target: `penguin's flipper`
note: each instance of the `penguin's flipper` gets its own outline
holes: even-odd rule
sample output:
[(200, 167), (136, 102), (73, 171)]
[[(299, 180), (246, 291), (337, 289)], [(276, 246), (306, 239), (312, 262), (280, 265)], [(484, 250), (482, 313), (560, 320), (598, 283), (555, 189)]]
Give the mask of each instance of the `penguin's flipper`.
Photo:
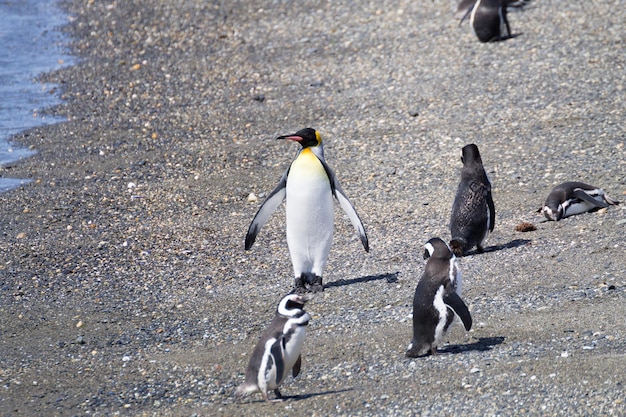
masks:
[(261, 205), (250, 225), (245, 240), (245, 250), (249, 250), (255, 241), (256, 237), (262, 226), (266, 223), (270, 216), (282, 202), (285, 198), (286, 194), (286, 183), (289, 170), (287, 170), (281, 178), (278, 184)]
[(495, 206), (493, 200), (491, 191), (487, 191), (486, 201), (488, 206), (489, 214), (489, 230), (491, 233), (494, 229), (495, 225)]
[(300, 373), (301, 367), (301, 355), (299, 355), (292, 369), (292, 375), (294, 378)]
[(467, 307), (463, 301), (457, 293), (453, 291), (451, 291), (444, 295), (443, 300), (444, 304), (449, 308), (460, 318), (463, 323), (466, 330), (469, 331), (472, 326), (472, 319), (469, 311)]
[(360, 218), (357, 213), (355, 208), (349, 200), (342, 188), (337, 178), (332, 169), (328, 166), (324, 160), (320, 159), (321, 162), (326, 172), (330, 182), (332, 192), (339, 203), (340, 206), (346, 214), (357, 231), (360, 239), (366, 252), (369, 252), (369, 244), (365, 229)]
[[(474, 4), (471, 5), (471, 7), (468, 7), (466, 12), (462, 15), (460, 14), (464, 11), (460, 10), (457, 10), (456, 17), (460, 19), (459, 23), (459, 27), (467, 17), (467, 16), (471, 14), (475, 5), (475, 1)], [(459, 5), (459, 8), (461, 8), (461, 5)]]
[(583, 190), (579, 188), (573, 191), (573, 196), (579, 199), (587, 202), (599, 208), (604, 208), (608, 207), (608, 204), (604, 201), (597, 200)]
[(360, 239), (366, 252), (369, 252), (369, 247), (368, 238), (364, 227), (361, 220), (356, 211), (354, 207), (351, 203), (347, 197), (340, 188), (336, 188), (335, 196), (337, 199), (341, 207), (347, 215), (353, 225), (357, 231)]

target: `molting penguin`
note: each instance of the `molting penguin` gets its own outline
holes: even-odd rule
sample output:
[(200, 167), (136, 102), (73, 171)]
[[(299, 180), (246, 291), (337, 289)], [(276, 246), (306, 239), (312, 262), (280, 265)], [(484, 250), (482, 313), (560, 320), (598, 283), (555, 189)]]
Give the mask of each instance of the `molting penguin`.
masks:
[(282, 201), (286, 199), (286, 228), (287, 240), (294, 271), (296, 292), (307, 291), (306, 284), (314, 292), (323, 291), (322, 276), (331, 247), (334, 227), (334, 197), (345, 212), (357, 231), (365, 250), (369, 251), (368, 239), (363, 225), (355, 209), (343, 191), (333, 171), (325, 162), (321, 135), (312, 128), (305, 128), (291, 135), (281, 136), (277, 138), (299, 142), (302, 148), (280, 180), (279, 183), (262, 204), (250, 225), (245, 240), (245, 250), (250, 249), (254, 242), (259, 231)]
[(566, 217), (618, 204), (619, 202), (611, 199), (602, 189), (582, 182), (565, 182), (554, 187), (549, 194), (544, 205), (540, 210), (548, 220), (557, 221)]
[[(512, 36), (510, 26), (507, 17), (507, 0), (476, 0), (473, 6), (469, 7), (459, 24), (461, 24), (468, 14), (470, 15), (470, 24), (474, 33), (478, 38), (480, 42), (484, 42), (499, 41), (508, 38)], [(505, 38), (502, 34), (502, 25), (506, 26), (507, 35)], [(463, 7), (468, 7), (465, 3)]]
[(463, 166), (461, 172), (461, 180), (453, 203), (450, 226), (452, 239), (450, 245), (455, 254), (460, 257), (476, 245), (479, 252), (483, 252), (483, 244), (489, 233), (494, 230), (495, 220), (495, 209), (491, 191), (491, 184), (483, 167), (482, 160), (478, 148), (474, 143), (462, 147), (462, 158)]
[(436, 354), (437, 350), (456, 315), (461, 319), (466, 330), (471, 330), (472, 320), (469, 310), (461, 298), (461, 284), (462, 275), (456, 263), (456, 258), (446, 243), (439, 238), (433, 238), (426, 242), (424, 256), (427, 261), (424, 272), (416, 288), (413, 301), (413, 338), (407, 349), (406, 356), (415, 357), (431, 354)]
[(245, 382), (240, 385), (234, 393), (235, 399), (241, 399), (259, 391), (264, 399), (268, 401), (268, 391), (273, 390), (278, 400), (283, 397), (278, 388), (291, 370), (294, 379), (299, 373), (301, 368), (301, 350), (305, 338), (306, 328), (310, 319), (309, 314), (303, 310), (305, 303), (310, 299), (307, 295), (289, 294), (279, 302), (275, 316), (255, 346), (246, 371)]

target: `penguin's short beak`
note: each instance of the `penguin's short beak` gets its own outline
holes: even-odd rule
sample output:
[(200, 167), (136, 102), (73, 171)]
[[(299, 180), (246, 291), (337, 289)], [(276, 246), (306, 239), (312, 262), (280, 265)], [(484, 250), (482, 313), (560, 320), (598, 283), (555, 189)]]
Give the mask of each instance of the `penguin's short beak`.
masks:
[(290, 140), (299, 142), (303, 140), (303, 138), (299, 136), (295, 135), (287, 135), (283, 136), (280, 136), (275, 139), (278, 140)]

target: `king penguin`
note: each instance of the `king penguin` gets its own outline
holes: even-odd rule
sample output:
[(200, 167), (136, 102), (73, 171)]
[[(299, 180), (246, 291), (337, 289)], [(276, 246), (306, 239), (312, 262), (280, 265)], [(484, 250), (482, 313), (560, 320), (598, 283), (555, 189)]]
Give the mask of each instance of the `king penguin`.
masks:
[(295, 277), (295, 292), (311, 291), (316, 292), (323, 291), (322, 276), (331, 247), (334, 228), (334, 197), (345, 212), (357, 231), (365, 250), (369, 252), (369, 244), (365, 229), (355, 209), (341, 187), (333, 171), (325, 162), (321, 135), (312, 128), (305, 128), (293, 134), (276, 138), (298, 142), (302, 147), (293, 161), (281, 178), (278, 184), (265, 200), (250, 224), (245, 241), (245, 249), (250, 250), (260, 229), (279, 205), (286, 199), (286, 235)]
[(301, 371), (301, 351), (310, 317), (308, 313), (303, 310), (305, 303), (311, 299), (308, 295), (288, 294), (279, 302), (275, 316), (255, 346), (246, 371), (245, 381), (235, 390), (234, 397), (239, 400), (259, 391), (264, 399), (268, 402), (268, 391), (273, 390), (277, 399), (283, 398), (278, 388), (291, 370), (294, 379)]
[[(469, 13), (470, 18), (470, 26), (480, 42), (485, 42), (498, 41), (512, 37), (510, 26), (507, 17), (507, 0), (476, 0), (472, 7), (468, 8), (467, 4), (462, 5), (468, 9), (466, 13), (459, 23), (460, 25)], [(502, 26), (506, 26), (507, 36), (503, 36), (502, 31)]]
[(580, 182), (565, 182), (554, 187), (549, 194), (544, 205), (540, 210), (548, 220), (557, 221), (566, 217), (618, 204), (619, 202), (611, 199), (601, 188)]
[(450, 224), (451, 236), (450, 246), (457, 256), (462, 256), (475, 246), (479, 252), (483, 251), (483, 245), (490, 232), (494, 230), (495, 220), (495, 208), (491, 191), (491, 184), (485, 171), (478, 148), (475, 144), (470, 144), (463, 147), (461, 160), (463, 164), (461, 172), (461, 180), (453, 204)]
[(406, 357), (416, 357), (431, 354), (436, 354), (437, 350), (456, 315), (461, 319), (466, 330), (471, 330), (472, 320), (469, 310), (461, 298), (462, 274), (457, 264), (455, 256), (445, 242), (439, 238), (432, 238), (425, 245), (424, 257), (427, 261), (424, 272), (415, 290), (413, 302), (413, 338), (406, 351)]

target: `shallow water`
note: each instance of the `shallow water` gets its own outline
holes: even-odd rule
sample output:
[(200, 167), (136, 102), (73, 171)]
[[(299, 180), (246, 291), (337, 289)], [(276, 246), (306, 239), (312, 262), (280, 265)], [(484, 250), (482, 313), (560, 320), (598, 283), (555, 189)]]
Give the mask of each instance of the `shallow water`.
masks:
[[(0, 0), (0, 167), (18, 163), (22, 159), (35, 154), (36, 150), (27, 148), (8, 140), (15, 134), (26, 129), (46, 124), (57, 123), (64, 119), (38, 114), (41, 110), (59, 104), (60, 99), (55, 92), (55, 85), (45, 84), (36, 82), (37, 75), (54, 70), (73, 63), (73, 58), (66, 53), (67, 40), (58, 28), (67, 23), (67, 14), (62, 11), (55, 0)], [(0, 178), (0, 193), (15, 188), (30, 181), (26, 179), (8, 178)], [(0, 177), (5, 174), (0, 168)]]

